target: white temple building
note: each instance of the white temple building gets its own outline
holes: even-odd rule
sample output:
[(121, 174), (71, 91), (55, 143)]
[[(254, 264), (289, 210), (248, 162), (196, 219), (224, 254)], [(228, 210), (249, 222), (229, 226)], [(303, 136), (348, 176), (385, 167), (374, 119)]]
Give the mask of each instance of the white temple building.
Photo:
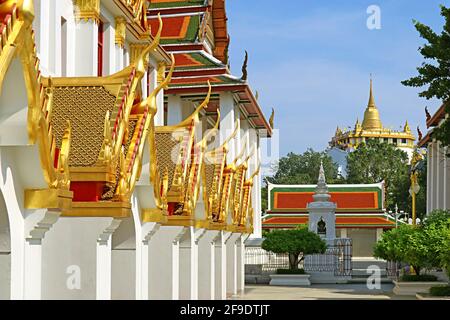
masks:
[(246, 61), (240, 78), (232, 76), (227, 65), (229, 38), (224, 0), (197, 0), (186, 6), (161, 0), (7, 0), (0, 3), (0, 177), (0, 299), (224, 299), (240, 294), (244, 288), (244, 243), (247, 237), (261, 237), (261, 184), (259, 170), (261, 159), (261, 139), (271, 136), (272, 130), (247, 82)]

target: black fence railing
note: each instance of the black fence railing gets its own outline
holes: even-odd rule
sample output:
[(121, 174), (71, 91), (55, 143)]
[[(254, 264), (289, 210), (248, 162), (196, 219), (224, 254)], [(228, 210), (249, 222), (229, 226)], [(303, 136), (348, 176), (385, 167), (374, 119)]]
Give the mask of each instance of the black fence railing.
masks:
[[(352, 276), (352, 240), (347, 238), (340, 238), (335, 240), (334, 244), (328, 247), (325, 254), (315, 255), (308, 255), (305, 259), (301, 261), (298, 267), (303, 268), (307, 271), (334, 272), (335, 275), (340, 276)], [(245, 264), (248, 265), (260, 266), (263, 273), (272, 273), (279, 269), (289, 269), (289, 258), (287, 254), (277, 254), (266, 251), (259, 247), (246, 247)]]

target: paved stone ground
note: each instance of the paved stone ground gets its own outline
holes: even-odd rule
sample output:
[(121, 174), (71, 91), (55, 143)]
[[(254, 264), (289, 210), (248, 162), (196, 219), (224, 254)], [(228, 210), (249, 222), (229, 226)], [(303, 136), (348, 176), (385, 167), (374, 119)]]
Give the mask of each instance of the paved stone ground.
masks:
[(365, 284), (317, 284), (310, 287), (288, 287), (261, 285), (247, 285), (244, 294), (239, 297), (238, 300), (324, 300), (328, 299), (339, 300), (369, 299), (372, 300), (416, 300), (416, 297), (398, 296), (392, 293), (393, 284), (382, 284), (380, 290), (369, 290)]

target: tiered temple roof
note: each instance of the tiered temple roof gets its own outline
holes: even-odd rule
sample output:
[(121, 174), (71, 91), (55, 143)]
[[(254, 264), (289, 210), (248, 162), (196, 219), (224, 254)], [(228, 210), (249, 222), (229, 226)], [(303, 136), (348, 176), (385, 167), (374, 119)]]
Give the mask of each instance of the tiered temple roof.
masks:
[(224, 0), (167, 1), (163, 0), (152, 0), (149, 5), (148, 20), (153, 34), (157, 27), (157, 15), (160, 14), (165, 25), (170, 26), (164, 29), (161, 38), (161, 45), (167, 52), (174, 53), (176, 64), (174, 75), (169, 87), (164, 93), (169, 94), (176, 94), (191, 95), (206, 94), (208, 88), (207, 81), (211, 83), (213, 94), (207, 113), (214, 112), (218, 107), (214, 94), (225, 91), (235, 92), (239, 98), (239, 103), (243, 105), (249, 120), (257, 129), (266, 129), (271, 137), (271, 127), (264, 116), (258, 103), (247, 81), (246, 68), (247, 56), (244, 63), (242, 77), (232, 76), (228, 66), (228, 53), (229, 38), (227, 33), (226, 16)]
[[(392, 217), (386, 214), (384, 207), (384, 183), (376, 184), (344, 185), (328, 185), (331, 202), (335, 202), (337, 206), (336, 213), (336, 228), (391, 228), (396, 225)], [(308, 219), (307, 204), (312, 202), (316, 186), (314, 185), (277, 185), (269, 184), (269, 208), (266, 215), (263, 218), (263, 229), (284, 228), (294, 228), (301, 224), (308, 224)]]

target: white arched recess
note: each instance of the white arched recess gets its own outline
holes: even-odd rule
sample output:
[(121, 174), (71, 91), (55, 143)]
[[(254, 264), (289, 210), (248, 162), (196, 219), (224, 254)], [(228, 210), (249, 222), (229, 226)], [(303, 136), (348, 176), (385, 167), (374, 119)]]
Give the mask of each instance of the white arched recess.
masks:
[(42, 209), (34, 210), (28, 210), (24, 208), (24, 190), (29, 189), (46, 189), (48, 185), (44, 178), (40, 162), (38, 144), (29, 144), (28, 129), (28, 99), (23, 69), (20, 58), (14, 58), (10, 64), (3, 80), (0, 95), (0, 189), (6, 210), (0, 214), (7, 213), (9, 222), (10, 242), (10, 299), (40, 298), (41, 277), (40, 242), (59, 214)]
[(0, 300), (5, 300), (10, 299), (11, 292), (11, 244), (10, 231), (9, 220), (5, 202), (2, 193), (0, 193)]

